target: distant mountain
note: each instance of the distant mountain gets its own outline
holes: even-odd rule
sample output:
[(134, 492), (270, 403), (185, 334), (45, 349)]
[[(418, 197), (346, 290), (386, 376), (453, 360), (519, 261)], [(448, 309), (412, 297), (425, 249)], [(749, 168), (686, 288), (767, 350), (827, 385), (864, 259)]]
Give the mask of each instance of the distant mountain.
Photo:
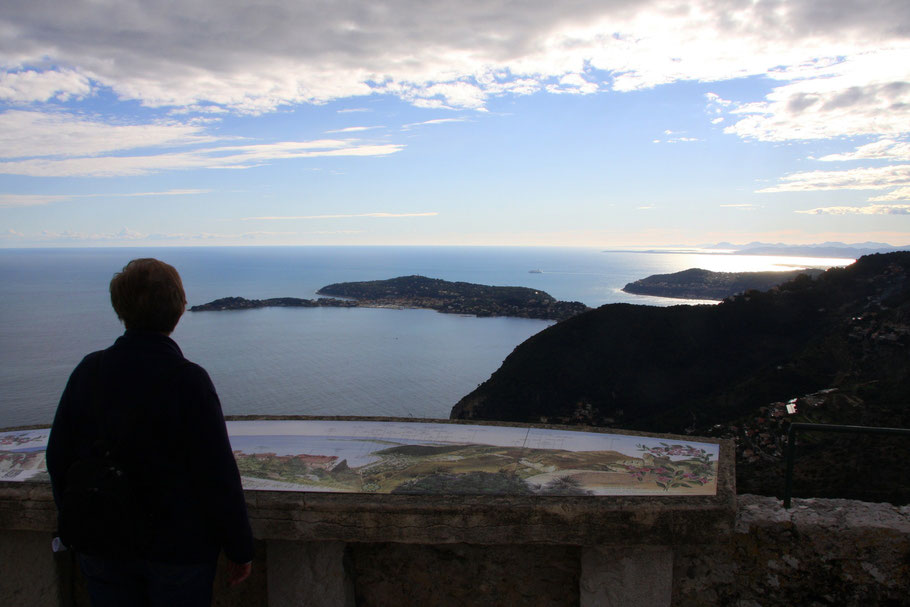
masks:
[(893, 246), (886, 243), (869, 242), (848, 244), (840, 242), (826, 242), (818, 244), (800, 245), (790, 245), (779, 243), (773, 244), (769, 243), (754, 242), (744, 245), (732, 245), (728, 243), (721, 243), (715, 246), (710, 245), (704, 248), (733, 249), (736, 255), (769, 255), (844, 258), (855, 259), (864, 255), (893, 252), (908, 249), (908, 246)]
[(672, 298), (718, 300), (750, 290), (764, 291), (791, 280), (803, 274), (814, 278), (824, 271), (817, 269), (796, 270), (785, 272), (715, 272), (694, 268), (670, 274), (652, 275), (625, 285), (622, 290), (628, 293)]
[(668, 253), (690, 254), (700, 252), (715, 252), (719, 254), (748, 255), (771, 255), (801, 257), (814, 257), (844, 259), (855, 259), (864, 255), (910, 250), (910, 245), (895, 246), (884, 243), (871, 242), (848, 244), (837, 242), (827, 242), (818, 244), (794, 245), (779, 243), (770, 243), (754, 242), (739, 245), (725, 242), (710, 244), (703, 244), (695, 246), (674, 246), (634, 251), (622, 250), (618, 252)]
[[(768, 292), (748, 292), (712, 306), (654, 307), (611, 303), (552, 326), (519, 345), (491, 377), (453, 407), (452, 418), (598, 425), (648, 431), (725, 435), (738, 438), (738, 487), (750, 491), (778, 495), (782, 488), (781, 436), (788, 420), (902, 427), (910, 427), (910, 251), (866, 256), (846, 268), (829, 269), (814, 280), (805, 275)], [(910, 458), (910, 440), (895, 443), (873, 437), (814, 435), (803, 440), (796, 488), (815, 495), (910, 501), (910, 479), (902, 464)], [(792, 399), (797, 413), (788, 413), (786, 406)]]

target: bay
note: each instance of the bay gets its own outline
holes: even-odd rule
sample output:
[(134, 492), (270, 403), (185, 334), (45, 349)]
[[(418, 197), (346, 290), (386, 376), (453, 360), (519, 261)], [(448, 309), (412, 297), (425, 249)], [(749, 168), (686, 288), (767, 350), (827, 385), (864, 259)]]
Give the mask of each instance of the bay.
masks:
[[(580, 248), (484, 247), (201, 247), (193, 248), (0, 249), (0, 427), (51, 423), (59, 396), (72, 369), (87, 352), (107, 347), (123, 331), (109, 304), (108, 282), (130, 259), (153, 256), (174, 265), (181, 273), (190, 306), (226, 296), (314, 298), (318, 288), (336, 282), (382, 279), (414, 274), (454, 281), (530, 287), (546, 291), (558, 299), (580, 301), (592, 307), (617, 302), (669, 305), (689, 302), (624, 294), (620, 289), (627, 283), (654, 273), (674, 272), (693, 267), (729, 271), (781, 269), (802, 265), (833, 265), (841, 261), (698, 254), (649, 254)], [(244, 311), (185, 313), (173, 335), (187, 357), (209, 370), (227, 414), (361, 415), (433, 418), (447, 418), (451, 407), (498, 368), (503, 359), (520, 343), (553, 323), (547, 321), (448, 315), (426, 310), (270, 308)]]

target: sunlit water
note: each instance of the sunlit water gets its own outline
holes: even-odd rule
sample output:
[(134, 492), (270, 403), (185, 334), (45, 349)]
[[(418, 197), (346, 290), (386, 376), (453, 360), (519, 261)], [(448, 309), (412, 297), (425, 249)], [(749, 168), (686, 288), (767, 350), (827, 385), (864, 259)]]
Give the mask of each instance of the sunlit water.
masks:
[[(606, 253), (596, 249), (400, 247), (279, 247), (273, 248), (232, 248), (0, 250), (0, 427), (50, 422), (68, 375), (85, 353), (108, 346), (123, 330), (111, 310), (107, 289), (111, 276), (132, 258), (152, 255), (175, 265), (182, 274), (190, 306), (226, 296), (261, 298), (286, 296), (312, 298), (319, 287), (335, 282), (382, 279), (415, 274), (455, 281), (534, 287), (563, 300), (578, 300), (592, 307), (619, 302), (669, 306), (687, 301), (628, 295), (619, 290), (627, 283), (649, 275), (698, 267), (715, 271), (783, 270), (809, 266), (847, 265), (848, 260), (706, 254)], [(553, 323), (535, 320), (447, 315), (425, 310), (272, 308), (246, 311), (186, 313), (173, 336), (188, 358), (204, 366), (212, 376), (227, 414), (368, 415), (445, 418), (456, 401), (490, 376), (515, 346)]]

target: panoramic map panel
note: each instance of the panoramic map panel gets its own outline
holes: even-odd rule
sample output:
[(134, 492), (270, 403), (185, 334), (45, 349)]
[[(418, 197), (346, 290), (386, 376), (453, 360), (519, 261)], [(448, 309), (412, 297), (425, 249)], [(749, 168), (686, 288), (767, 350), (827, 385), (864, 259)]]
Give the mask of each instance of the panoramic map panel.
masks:
[[(410, 422), (335, 420), (258, 420), (228, 422), (228, 431), (245, 489), (255, 490), (306, 491), (358, 493), (472, 495), (716, 495), (718, 444), (590, 432), (506, 426)], [(0, 481), (48, 480), (43, 458), (49, 429), (0, 432)]]
[(13, 481), (40, 480), (49, 481), (45, 463), (45, 451), (49, 434), (49, 429), (40, 429), (6, 432), (0, 432), (0, 481)]
[(411, 494), (609, 495), (716, 495), (718, 446), (714, 444), (672, 441), (659, 438), (521, 427), (411, 422), (303, 421), (229, 422), (229, 432), (246, 489)]

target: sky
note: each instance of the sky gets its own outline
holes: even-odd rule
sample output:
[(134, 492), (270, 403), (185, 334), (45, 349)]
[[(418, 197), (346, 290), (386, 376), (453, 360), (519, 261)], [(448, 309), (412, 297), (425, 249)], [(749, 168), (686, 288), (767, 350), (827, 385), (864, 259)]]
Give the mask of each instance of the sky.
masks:
[(444, 0), (275, 0), (255, 3), (238, 0), (5, 0), (0, 6), (0, 247), (71, 246), (296, 245), (495, 245), (629, 247), (763, 241), (802, 245), (830, 241), (910, 244), (910, 3), (905, 0)]

